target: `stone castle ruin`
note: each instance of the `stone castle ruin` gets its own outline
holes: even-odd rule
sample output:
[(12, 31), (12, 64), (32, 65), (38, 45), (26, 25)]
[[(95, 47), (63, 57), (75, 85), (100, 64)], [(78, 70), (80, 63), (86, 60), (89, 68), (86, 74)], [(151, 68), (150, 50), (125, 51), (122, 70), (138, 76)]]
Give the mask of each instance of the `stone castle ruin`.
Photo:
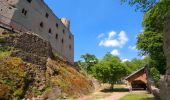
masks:
[(61, 58), (73, 64), (74, 62), (74, 37), (72, 33), (70, 31), (70, 22), (65, 18), (63, 18), (59, 19), (51, 10), (45, 3), (43, 0), (0, 0), (0, 27), (2, 28), (11, 29), (9, 30), (20, 32), (27, 33), (27, 32), (36, 34), (37, 35), (47, 41), (50, 42), (54, 55), (55, 54)]

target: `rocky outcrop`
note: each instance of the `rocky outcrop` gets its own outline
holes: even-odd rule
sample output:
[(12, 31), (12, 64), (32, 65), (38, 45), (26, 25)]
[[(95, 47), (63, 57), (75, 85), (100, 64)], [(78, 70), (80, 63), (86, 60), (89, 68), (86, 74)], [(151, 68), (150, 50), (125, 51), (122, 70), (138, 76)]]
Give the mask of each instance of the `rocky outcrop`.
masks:
[(170, 100), (170, 13), (169, 16), (168, 16), (165, 24), (164, 33), (164, 51), (166, 58), (166, 63), (167, 61), (166, 66), (167, 66), (166, 69), (166, 76), (165, 74), (164, 79), (161, 80), (161, 84), (160, 91), (161, 100)]
[(7, 100), (18, 99), (22, 99), (51, 100), (55, 100), (59, 97), (64, 98), (71, 96), (81, 96), (90, 92), (94, 89), (92, 82), (85, 76), (80, 73), (76, 70), (75, 71), (74, 66), (68, 63), (57, 57), (53, 56), (52, 50), (50, 44), (46, 41), (40, 38), (39, 36), (32, 34), (25, 33), (25, 34), (14, 33), (10, 33), (8, 32), (0, 36), (0, 52), (10, 53), (9, 54), (9, 55), (2, 57), (0, 55), (0, 99)]

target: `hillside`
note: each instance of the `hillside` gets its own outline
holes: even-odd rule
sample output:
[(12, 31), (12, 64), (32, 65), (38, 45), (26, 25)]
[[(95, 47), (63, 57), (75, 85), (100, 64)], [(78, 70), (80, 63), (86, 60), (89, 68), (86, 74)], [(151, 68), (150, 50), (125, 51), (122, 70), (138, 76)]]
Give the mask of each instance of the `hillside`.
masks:
[(33, 34), (24, 33), (24, 34), (15, 33), (11, 33), (11, 32), (6, 31), (2, 33), (4, 34), (0, 34), (0, 90), (0, 99), (6, 100), (15, 99), (21, 99), (26, 98), (30, 99), (34, 98), (39, 99), (47, 99), (54, 100), (57, 98), (77, 97), (80, 96), (87, 94), (93, 91), (94, 89), (92, 81), (82, 74), (77, 71), (74, 66), (65, 61), (62, 60), (53, 54), (52, 51), (50, 44), (42, 39), (38, 36)]

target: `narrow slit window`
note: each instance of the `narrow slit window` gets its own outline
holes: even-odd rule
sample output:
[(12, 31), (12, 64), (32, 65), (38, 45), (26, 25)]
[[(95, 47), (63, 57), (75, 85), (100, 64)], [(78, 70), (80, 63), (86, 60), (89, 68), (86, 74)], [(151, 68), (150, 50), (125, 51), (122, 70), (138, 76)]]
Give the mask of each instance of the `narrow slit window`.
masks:
[(31, 0), (27, 0), (27, 2), (31, 3), (33, 1)]
[(57, 22), (56, 25), (57, 29), (59, 25), (58, 24)]
[(52, 33), (51, 27), (48, 32), (51, 33)]
[(44, 26), (43, 22), (41, 22), (40, 25), (41, 28), (45, 27)]
[(49, 16), (49, 14), (47, 12), (45, 16), (46, 16), (47, 19)]
[(64, 39), (61, 40), (62, 44), (64, 44)]
[(58, 39), (58, 34), (56, 34), (56, 39)]

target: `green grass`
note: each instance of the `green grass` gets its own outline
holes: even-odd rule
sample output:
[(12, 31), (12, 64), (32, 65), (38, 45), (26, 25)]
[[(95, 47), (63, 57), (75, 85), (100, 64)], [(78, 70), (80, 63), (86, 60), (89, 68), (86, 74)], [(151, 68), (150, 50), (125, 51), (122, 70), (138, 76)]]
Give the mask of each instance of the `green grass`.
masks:
[(9, 56), (10, 54), (10, 52), (9, 51), (1, 52), (0, 50), (0, 58), (3, 57)]
[(121, 98), (120, 100), (152, 100), (152, 95), (147, 93), (148, 92), (141, 92), (137, 93), (131, 93)]

